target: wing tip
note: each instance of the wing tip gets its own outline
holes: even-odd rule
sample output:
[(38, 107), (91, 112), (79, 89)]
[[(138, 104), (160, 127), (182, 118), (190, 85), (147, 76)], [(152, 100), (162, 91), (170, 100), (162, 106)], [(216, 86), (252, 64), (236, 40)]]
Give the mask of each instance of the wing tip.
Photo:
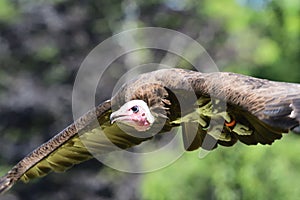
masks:
[(13, 179), (8, 177), (8, 175), (6, 175), (0, 178), (0, 195), (2, 195), (12, 187), (14, 183)]

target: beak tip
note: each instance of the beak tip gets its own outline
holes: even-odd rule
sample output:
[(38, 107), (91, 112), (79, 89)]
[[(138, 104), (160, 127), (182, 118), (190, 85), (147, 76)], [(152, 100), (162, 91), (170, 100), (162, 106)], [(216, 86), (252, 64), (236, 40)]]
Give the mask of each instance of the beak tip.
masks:
[(115, 121), (116, 120), (110, 120), (110, 124), (113, 124)]
[(109, 120), (110, 118), (110, 123), (113, 124), (114, 123), (114, 119), (113, 114), (111, 114)]
[(109, 118), (110, 120), (110, 124), (113, 124), (118, 120), (119, 116), (117, 113), (113, 112), (113, 114), (112, 112)]

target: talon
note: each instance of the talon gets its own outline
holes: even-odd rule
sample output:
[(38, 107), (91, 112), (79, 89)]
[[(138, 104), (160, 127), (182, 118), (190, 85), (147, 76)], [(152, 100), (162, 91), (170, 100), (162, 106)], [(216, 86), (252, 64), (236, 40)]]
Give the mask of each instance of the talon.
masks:
[(208, 130), (210, 126), (209, 122), (208, 124), (207, 122), (206, 126), (202, 127), (202, 130)]
[(225, 120), (225, 126), (228, 127), (234, 127), (236, 125), (236, 121), (234, 119), (229, 122), (226, 122)]

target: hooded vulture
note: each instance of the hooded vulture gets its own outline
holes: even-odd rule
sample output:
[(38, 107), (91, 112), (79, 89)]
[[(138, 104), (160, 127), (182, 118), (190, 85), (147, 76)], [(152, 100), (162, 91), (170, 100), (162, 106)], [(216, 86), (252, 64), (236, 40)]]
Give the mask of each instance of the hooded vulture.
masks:
[[(33, 178), (44, 176), (50, 172), (62, 172), (76, 164), (93, 158), (91, 151), (102, 153), (130, 148), (152, 138), (157, 134), (167, 133), (174, 127), (181, 126), (183, 142), (185, 150), (194, 150), (200, 147), (207, 150), (215, 149), (217, 145), (230, 146), (234, 145), (238, 140), (248, 145), (265, 144), (271, 144), (276, 140), (281, 138), (283, 133), (293, 132), (300, 133), (300, 84), (270, 81), (237, 74), (224, 72), (204, 73), (179, 69), (163, 69), (140, 75), (136, 78), (124, 84), (112, 98), (102, 103), (82, 116), (51, 139), (30, 153), (18, 163), (4, 176), (0, 180), (0, 193), (4, 192), (19, 180), (26, 182)], [(95, 140), (95, 136), (100, 139)]]

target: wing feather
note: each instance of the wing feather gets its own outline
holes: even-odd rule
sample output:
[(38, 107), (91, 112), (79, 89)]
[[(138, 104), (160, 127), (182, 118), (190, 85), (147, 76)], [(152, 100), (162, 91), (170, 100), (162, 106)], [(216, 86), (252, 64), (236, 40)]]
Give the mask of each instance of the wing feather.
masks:
[[(278, 82), (255, 78), (238, 74), (230, 73), (211, 73), (201, 75), (204, 81), (192, 81), (196, 93), (200, 93), (202, 95), (207, 95), (227, 102), (227, 112), (231, 113), (237, 122), (246, 126), (253, 130), (252, 135), (242, 135), (235, 132), (235, 136), (242, 142), (248, 144), (255, 144), (259, 143), (264, 144), (271, 144), (273, 141), (282, 137), (282, 133), (286, 133), (291, 130), (299, 133), (300, 115), (300, 85), (290, 83)], [(194, 73), (192, 80), (196, 78), (197, 73)]]
[(95, 124), (95, 119), (104, 124), (107, 119), (110, 112), (110, 101), (106, 101), (93, 110), (91, 110), (61, 132), (47, 142), (40, 146), (14, 166), (5, 176), (0, 179), (0, 194), (9, 189), (14, 183), (20, 179), (25, 182), (26, 182), (33, 178), (44, 176), (52, 171), (58, 172), (62, 172), (76, 164), (92, 158), (93, 157), (82, 142), (78, 134), (81, 130), (81, 134), (87, 133), (86, 127), (92, 128)]
[[(232, 146), (235, 142), (235, 138), (246, 144), (271, 144), (273, 141), (282, 137), (282, 133), (293, 131), (300, 134), (300, 85), (297, 84), (271, 81), (233, 73), (222, 72), (206, 73), (202, 73), (194, 71), (189, 71), (181, 69), (163, 69), (143, 75), (131, 83), (137, 87), (141, 83), (145, 84), (148, 80), (162, 85), (169, 91), (176, 95), (169, 95), (169, 99), (172, 103), (176, 102), (171, 98), (179, 96), (183, 93), (186, 97), (190, 93), (194, 93), (199, 98), (206, 99), (208, 98), (225, 102), (227, 106), (226, 111), (231, 114), (238, 125), (250, 128), (245, 132), (234, 128), (224, 133), (232, 137), (230, 141), (218, 140), (219, 145)], [(201, 131), (196, 135), (195, 142), (188, 133), (189, 128), (188, 124), (184, 123), (183, 132), (185, 146), (185, 150), (194, 149), (200, 144), (205, 145), (205, 140), (210, 141), (209, 136), (198, 136), (198, 134), (206, 134), (208, 131)], [(172, 113), (172, 107), (171, 105), (170, 118), (177, 114)], [(212, 116), (206, 116), (206, 121), (211, 119)], [(178, 119), (173, 119), (174, 124), (178, 123)], [(203, 140), (198, 138), (204, 138)]]

